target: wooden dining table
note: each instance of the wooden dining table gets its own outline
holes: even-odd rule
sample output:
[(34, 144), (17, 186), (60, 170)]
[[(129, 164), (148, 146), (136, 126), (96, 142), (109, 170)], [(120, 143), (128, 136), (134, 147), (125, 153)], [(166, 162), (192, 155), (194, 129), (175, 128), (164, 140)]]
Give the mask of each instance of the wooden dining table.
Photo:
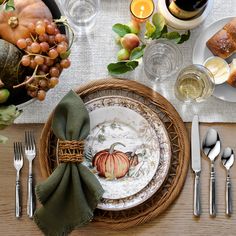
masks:
[[(217, 215), (213, 218), (209, 216), (209, 191), (210, 163), (204, 156), (202, 160), (201, 185), (201, 191), (202, 213), (199, 218), (193, 217), (193, 173), (190, 167), (182, 191), (178, 197), (167, 210), (151, 221), (141, 225), (120, 231), (115, 231), (110, 229), (94, 227), (93, 222), (86, 226), (73, 231), (71, 235), (95, 236), (114, 235), (132, 235), (136, 236), (147, 235), (159, 236), (168, 235), (172, 236), (179, 235), (198, 235), (219, 235), (230, 236), (236, 235), (236, 165), (232, 167), (231, 173), (233, 190), (233, 213), (231, 217), (225, 216), (225, 186), (226, 172), (222, 165), (219, 156), (216, 162), (216, 187)], [(15, 178), (16, 172), (13, 166), (13, 141), (24, 141), (24, 130), (34, 130), (38, 144), (43, 124), (22, 124), (20, 125), (13, 125), (2, 131), (1, 134), (9, 138), (8, 143), (0, 145), (0, 236), (34, 236), (43, 235), (36, 225), (33, 220), (28, 218), (26, 211), (27, 193), (27, 181), (28, 165), (27, 160), (24, 160), (24, 166), (21, 173), (22, 193), (22, 201), (23, 207), (21, 219), (15, 219)], [(219, 133), (222, 141), (222, 148), (229, 146), (236, 151), (236, 124), (232, 123), (200, 123), (200, 134), (202, 139), (208, 127), (216, 128)], [(39, 160), (36, 158), (33, 165), (34, 175), (36, 184), (43, 180), (40, 171)], [(191, 123), (185, 123), (190, 135)], [(39, 207), (39, 202), (36, 206)]]

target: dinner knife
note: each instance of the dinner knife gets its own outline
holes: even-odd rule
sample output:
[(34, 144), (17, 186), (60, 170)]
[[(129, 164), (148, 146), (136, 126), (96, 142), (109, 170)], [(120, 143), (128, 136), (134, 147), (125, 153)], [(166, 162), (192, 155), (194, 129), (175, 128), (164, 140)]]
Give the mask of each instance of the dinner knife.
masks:
[(200, 195), (200, 183), (201, 163), (201, 156), (200, 152), (201, 148), (200, 146), (199, 127), (199, 120), (198, 115), (195, 115), (192, 122), (191, 137), (191, 160), (192, 170), (193, 170), (195, 174), (194, 185), (194, 197), (193, 214), (196, 216), (200, 216), (201, 212)]

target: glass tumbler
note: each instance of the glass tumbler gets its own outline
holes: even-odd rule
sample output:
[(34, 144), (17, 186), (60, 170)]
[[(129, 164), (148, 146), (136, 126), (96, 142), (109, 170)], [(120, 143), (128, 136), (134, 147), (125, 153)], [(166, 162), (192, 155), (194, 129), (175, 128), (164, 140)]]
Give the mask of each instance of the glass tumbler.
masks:
[(163, 39), (158, 39), (151, 43), (147, 46), (144, 52), (143, 60), (144, 70), (147, 77), (152, 80), (155, 81), (162, 79), (165, 79), (174, 75), (181, 69), (183, 61), (183, 56), (180, 50), (177, 45), (169, 40)]
[(63, 10), (65, 15), (68, 19), (69, 22), (71, 26), (74, 30), (76, 35), (82, 35), (86, 34), (90, 32), (94, 26), (96, 22), (96, 18), (99, 12), (100, 8), (100, 0), (60, 0), (62, 6), (61, 7)]
[(175, 85), (175, 94), (177, 98), (181, 101), (186, 102), (200, 102), (204, 101), (212, 95), (215, 87), (214, 78), (213, 74), (205, 67), (201, 65), (196, 64), (188, 66), (182, 70), (181, 71), (178, 76)]

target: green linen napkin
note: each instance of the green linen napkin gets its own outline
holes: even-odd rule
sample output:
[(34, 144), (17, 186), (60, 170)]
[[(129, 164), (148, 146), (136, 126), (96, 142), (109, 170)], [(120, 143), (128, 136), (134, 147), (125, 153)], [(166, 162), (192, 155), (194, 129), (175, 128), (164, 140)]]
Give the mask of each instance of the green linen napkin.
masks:
[[(36, 210), (34, 217), (35, 222), (45, 235), (52, 236), (59, 236), (66, 235), (71, 232), (74, 228), (82, 226), (89, 222), (93, 217), (93, 212), (101, 198), (104, 192), (98, 180), (90, 170), (82, 164), (72, 163), (61, 163), (54, 171), (51, 175), (45, 182), (41, 183), (36, 186), (36, 193), (39, 200), (42, 204), (41, 208)], [(52, 122), (52, 129), (57, 138), (64, 140), (82, 140), (86, 138), (89, 133), (90, 127), (90, 122), (88, 113), (84, 105), (82, 100), (72, 89), (61, 101), (57, 106), (55, 110)]]

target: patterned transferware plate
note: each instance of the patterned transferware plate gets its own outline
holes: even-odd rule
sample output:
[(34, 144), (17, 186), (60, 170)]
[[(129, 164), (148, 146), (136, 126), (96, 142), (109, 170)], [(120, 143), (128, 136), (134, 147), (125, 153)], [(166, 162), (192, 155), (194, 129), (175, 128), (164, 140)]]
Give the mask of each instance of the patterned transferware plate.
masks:
[[(128, 190), (126, 185), (121, 197), (121, 193), (120, 188), (116, 187), (117, 179), (111, 179), (108, 173), (107, 178), (102, 178), (96, 175), (104, 187), (104, 182), (110, 187), (103, 197), (102, 201), (97, 207), (104, 210), (124, 210), (139, 205), (153, 195), (163, 183), (168, 173), (171, 159), (171, 152), (170, 143), (167, 132), (164, 125), (159, 118), (156, 113), (143, 104), (127, 97), (113, 96), (107, 96), (89, 101), (86, 106), (90, 114), (91, 122), (91, 128), (92, 132), (88, 138), (86, 145), (86, 165), (90, 167), (96, 174), (97, 170), (93, 167), (91, 159), (95, 158), (92, 150), (94, 146), (94, 137), (93, 133), (99, 130), (99, 126), (106, 134), (115, 133), (115, 137), (114, 142), (120, 141), (124, 143), (124, 137), (121, 138), (115, 130), (122, 132), (120, 128), (127, 127), (133, 132), (138, 128), (133, 126), (138, 120), (142, 122), (146, 125), (138, 131), (142, 133), (140, 138), (140, 133), (136, 133), (139, 137), (139, 139), (135, 139), (135, 148), (131, 150), (132, 145), (124, 147), (118, 145), (115, 149), (128, 153), (129, 159), (133, 158), (131, 162), (134, 165), (130, 167), (128, 172), (121, 182), (133, 182), (127, 179), (135, 179), (135, 183), (141, 181), (142, 185), (137, 187), (133, 188), (134, 184), (130, 184), (130, 189)], [(145, 181), (141, 177), (144, 173), (139, 170), (143, 167), (145, 171), (145, 164), (139, 164), (145, 162), (144, 156), (151, 154), (145, 151), (153, 152), (150, 147), (156, 147), (157, 148), (155, 154), (150, 158), (157, 157), (156, 162), (154, 158), (153, 168), (147, 170), (152, 173), (154, 168), (154, 176), (148, 181), (144, 177)], [(97, 133), (95, 138), (96, 142), (101, 141), (105, 142), (103, 133)], [(119, 122), (119, 125), (116, 124), (119, 119), (115, 119), (116, 123), (114, 125), (108, 114), (112, 114), (112, 118), (118, 115), (122, 122)], [(147, 146), (141, 144), (141, 148), (136, 145), (141, 143), (146, 138), (150, 138), (146, 144)], [(98, 151), (108, 147), (113, 141), (110, 141), (109, 145), (105, 145), (100, 147), (97, 144)], [(101, 113), (97, 116), (96, 111), (102, 111), (102, 118), (100, 117)], [(132, 156), (132, 153), (135, 154), (136, 162)], [(96, 122), (94, 121), (99, 117), (100, 121)], [(141, 149), (145, 150), (143, 153)], [(104, 124), (106, 126), (102, 128)]]
[(148, 121), (144, 117), (142, 113), (144, 109), (132, 101), (116, 97), (110, 97), (108, 98), (102, 98), (94, 100), (85, 106), (89, 110), (91, 130), (90, 134), (86, 140), (85, 156), (87, 161), (86, 165), (94, 172), (103, 187), (105, 191), (103, 198), (110, 199), (119, 199), (131, 196), (143, 189), (151, 180), (156, 172), (159, 163), (160, 151), (158, 138), (155, 131)]

